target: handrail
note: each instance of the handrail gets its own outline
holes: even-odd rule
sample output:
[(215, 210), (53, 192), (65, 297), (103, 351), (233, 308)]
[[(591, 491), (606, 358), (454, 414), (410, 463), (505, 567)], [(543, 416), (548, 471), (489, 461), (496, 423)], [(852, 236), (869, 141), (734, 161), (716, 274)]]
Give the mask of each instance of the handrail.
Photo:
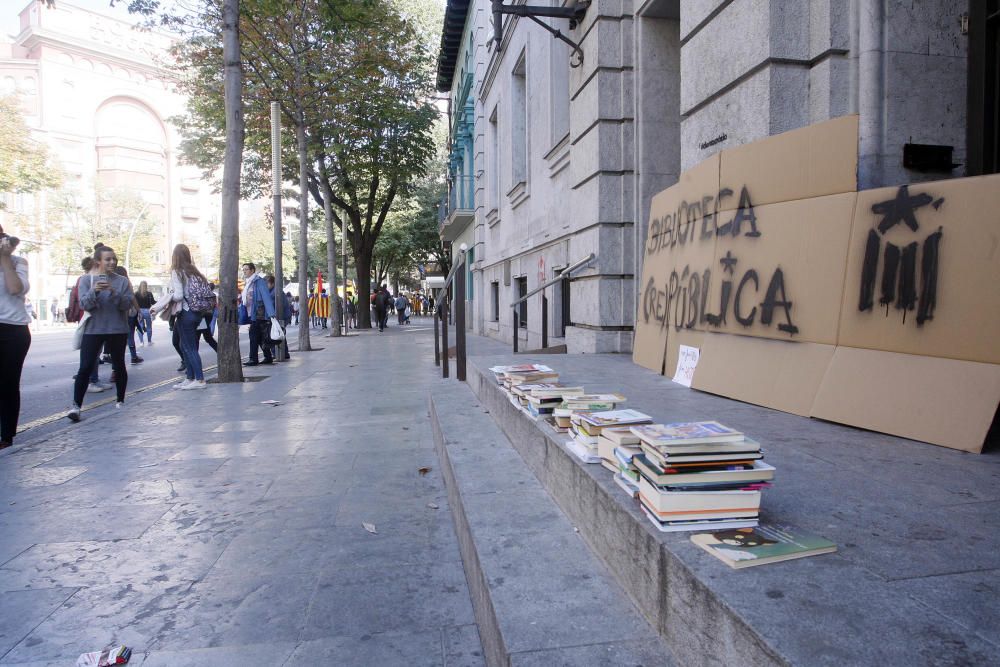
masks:
[(571, 273), (587, 265), (596, 258), (595, 253), (591, 253), (588, 257), (578, 261), (562, 270), (559, 274), (518, 299), (511, 303), (509, 307), (514, 308), (532, 296), (543, 290), (549, 286), (569, 277)]
[(446, 291), (451, 284), (454, 278), (456, 271), (462, 266), (464, 266), (464, 252), (463, 257), (458, 263), (454, 264), (447, 277), (444, 285), (439, 289), (438, 293), (439, 295), (443, 292)]

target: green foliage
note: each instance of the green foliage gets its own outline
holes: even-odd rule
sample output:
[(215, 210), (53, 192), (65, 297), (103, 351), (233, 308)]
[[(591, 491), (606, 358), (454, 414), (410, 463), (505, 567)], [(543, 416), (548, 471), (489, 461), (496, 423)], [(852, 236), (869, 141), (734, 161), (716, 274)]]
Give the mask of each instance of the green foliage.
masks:
[(70, 191), (62, 190), (54, 194), (48, 216), (62, 223), (52, 227), (48, 232), (53, 248), (52, 256), (55, 264), (71, 273), (80, 272), (80, 261), (84, 256), (91, 255), (95, 244), (101, 242), (115, 249), (120, 263), (124, 266), (128, 252), (130, 273), (160, 274), (166, 271), (166, 265), (156, 259), (162, 243), (159, 233), (158, 217), (162, 217), (162, 211), (152, 210), (136, 193), (123, 189), (98, 190), (96, 201), (86, 202)]
[[(16, 96), (0, 97), (0, 169), (0, 193), (29, 193), (57, 187), (60, 181), (59, 172), (49, 162), (49, 155), (45, 146), (31, 138), (30, 131), (24, 121)], [(0, 209), (4, 206), (0, 200)]]

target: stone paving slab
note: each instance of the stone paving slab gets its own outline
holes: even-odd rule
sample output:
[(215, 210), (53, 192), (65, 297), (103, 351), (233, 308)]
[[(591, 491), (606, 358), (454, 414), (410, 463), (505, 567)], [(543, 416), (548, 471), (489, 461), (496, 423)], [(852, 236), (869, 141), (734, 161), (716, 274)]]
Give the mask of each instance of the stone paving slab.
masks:
[[(683, 662), (721, 664), (995, 664), (1000, 641), (995, 625), (1000, 523), (997, 483), (1000, 478), (1000, 453), (975, 455), (783, 413), (687, 389), (633, 364), (625, 355), (514, 355), (479, 341), (479, 355), (469, 358), (469, 383), (521, 455), (549, 491)], [(838, 542), (838, 554), (734, 571), (691, 544), (686, 534), (659, 534), (600, 466), (583, 464), (564, 449), (565, 438), (513, 407), (496, 387), (489, 365), (540, 362), (558, 369), (563, 380), (585, 385), (588, 391), (624, 393), (629, 404), (661, 421), (720, 420), (762, 441), (768, 461), (778, 469), (775, 486), (764, 493), (762, 516), (766, 520), (793, 524)]]
[[(79, 654), (122, 641), (135, 649), (132, 664), (143, 666), (345, 664), (481, 666), (483, 653), (427, 414), (426, 389), (436, 381), (429, 332), (417, 336), (392, 327), (387, 334), (360, 334), (341, 341), (321, 341), (324, 351), (296, 354), (288, 364), (247, 370), (266, 379), (239, 385), (211, 384), (204, 392), (149, 391), (117, 410), (101, 408), (87, 412), (82, 423), (20, 435), (16, 447), (0, 453), (0, 665), (71, 665)], [(277, 408), (259, 404), (271, 399), (283, 402)], [(376, 535), (363, 527), (374, 522)]]

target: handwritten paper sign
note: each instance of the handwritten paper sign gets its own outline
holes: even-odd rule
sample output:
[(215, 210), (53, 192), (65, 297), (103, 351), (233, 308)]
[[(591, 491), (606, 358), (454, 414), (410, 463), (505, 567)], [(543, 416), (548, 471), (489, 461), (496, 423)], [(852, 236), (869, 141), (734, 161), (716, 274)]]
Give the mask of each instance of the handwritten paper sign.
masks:
[(691, 387), (694, 374), (699, 358), (699, 348), (685, 345), (680, 345), (677, 365), (675, 374), (672, 381), (687, 387)]

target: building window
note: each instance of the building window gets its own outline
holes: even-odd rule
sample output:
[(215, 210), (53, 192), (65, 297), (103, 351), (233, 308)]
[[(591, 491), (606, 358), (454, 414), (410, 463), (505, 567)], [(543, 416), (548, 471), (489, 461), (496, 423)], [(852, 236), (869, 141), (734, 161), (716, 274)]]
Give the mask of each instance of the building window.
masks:
[(500, 306), (499, 302), (500, 290), (499, 281), (495, 281), (491, 283), (491, 320), (495, 322), (499, 321)]
[(550, 148), (562, 141), (569, 133), (570, 108), (569, 65), (571, 54), (569, 45), (559, 40), (551, 40), (550, 45), (550, 112), (551, 116), (550, 129), (551, 133), (550, 142)]
[(512, 72), (511, 87), (511, 133), (512, 187), (527, 182), (527, 159), (528, 151), (527, 130), (528, 126), (527, 117), (527, 98), (525, 56), (523, 51)]
[[(520, 328), (527, 328), (527, 321), (528, 315), (527, 300), (519, 302), (518, 306), (519, 324)], [(520, 299), (526, 296), (528, 291), (527, 284), (527, 277), (516, 277), (517, 298)]]
[(498, 131), (498, 120), (497, 109), (494, 108), (489, 120), (489, 164), (490, 170), (487, 178), (488, 182), (488, 210), (494, 210), (499, 208), (499, 189), (500, 167)]

